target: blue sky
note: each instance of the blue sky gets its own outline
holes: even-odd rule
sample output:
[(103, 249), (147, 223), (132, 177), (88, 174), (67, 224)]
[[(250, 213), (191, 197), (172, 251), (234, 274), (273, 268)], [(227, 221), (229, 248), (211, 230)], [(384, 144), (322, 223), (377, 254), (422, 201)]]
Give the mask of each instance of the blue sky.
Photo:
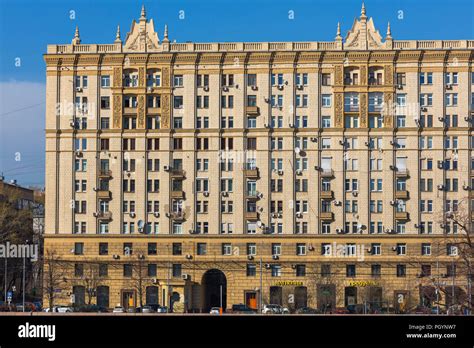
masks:
[[(360, 13), (361, 1), (349, 0), (188, 0), (157, 0), (153, 1), (119, 0), (83, 0), (79, 1), (63, 0), (0, 0), (0, 172), (4, 172), (7, 179), (16, 178), (23, 185), (41, 185), (44, 180), (42, 160), (44, 156), (44, 95), (45, 65), (42, 57), (48, 44), (71, 43), (75, 26), (79, 25), (82, 43), (112, 43), (115, 38), (116, 25), (120, 23), (123, 40), (130, 27), (132, 19), (139, 17), (141, 3), (145, 4), (148, 18), (154, 18), (157, 31), (161, 38), (164, 24), (168, 23), (170, 39), (178, 42), (247, 41), (333, 41), (338, 20), (344, 37), (355, 19)], [(474, 39), (474, 2), (470, 0), (366, 0), (367, 16), (372, 17), (381, 34), (385, 36), (387, 21), (391, 23), (392, 35), (395, 40), (416, 39)], [(289, 11), (294, 11), (294, 19), (289, 19)], [(71, 11), (75, 11), (75, 19), (70, 18)], [(17, 58), (21, 59), (20, 66), (16, 66)], [(404, 18), (399, 19), (401, 10)], [(180, 18), (184, 10), (184, 19)]]

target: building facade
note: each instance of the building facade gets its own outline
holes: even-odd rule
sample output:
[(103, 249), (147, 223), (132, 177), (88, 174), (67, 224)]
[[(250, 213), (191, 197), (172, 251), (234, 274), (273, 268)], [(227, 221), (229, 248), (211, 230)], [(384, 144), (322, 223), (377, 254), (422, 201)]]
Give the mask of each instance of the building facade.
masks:
[[(455, 272), (455, 248), (445, 240), (461, 235), (457, 224), (446, 219), (447, 212), (465, 211), (470, 220), (470, 187), (474, 187), (472, 152), (473, 57), (474, 41), (397, 41), (392, 38), (389, 24), (383, 39), (364, 9), (343, 40), (339, 24), (334, 42), (171, 43), (166, 25), (161, 38), (143, 9), (122, 43), (119, 27), (114, 44), (82, 44), (78, 28), (70, 45), (49, 45), (45, 56), (47, 81), (46, 136), (46, 213), (45, 246), (70, 265), (67, 279), (59, 288), (58, 302), (86, 302), (90, 289), (92, 301), (108, 307), (157, 303), (170, 306), (176, 311), (206, 311), (215, 306), (243, 303), (256, 309), (261, 303), (277, 303), (294, 308), (309, 306), (325, 309), (363, 303), (405, 310), (419, 303), (450, 302), (439, 289), (449, 285), (459, 293), (467, 293), (467, 277)], [(92, 289), (87, 280), (98, 278)]]

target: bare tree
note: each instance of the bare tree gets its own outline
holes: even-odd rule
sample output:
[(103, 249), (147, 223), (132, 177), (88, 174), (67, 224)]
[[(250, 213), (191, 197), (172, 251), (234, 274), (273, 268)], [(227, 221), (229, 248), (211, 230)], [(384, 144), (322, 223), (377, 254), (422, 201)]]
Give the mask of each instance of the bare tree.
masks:
[(150, 283), (150, 279), (147, 274), (148, 264), (145, 258), (145, 253), (141, 250), (137, 250), (133, 258), (130, 263), (132, 268), (132, 275), (130, 280), (130, 284), (137, 293), (139, 305), (143, 308), (144, 302), (144, 296), (146, 293), (146, 288)]
[(97, 292), (97, 288), (101, 283), (102, 279), (100, 278), (99, 269), (99, 264), (94, 262), (84, 264), (83, 274), (80, 278), (75, 281), (76, 284), (84, 286), (85, 292), (87, 296), (87, 304), (91, 306), (92, 299)]
[(54, 304), (55, 300), (60, 297), (61, 291), (65, 288), (66, 278), (68, 270), (68, 263), (61, 260), (55, 251), (48, 250), (44, 256), (43, 261), (43, 272), (44, 276), (43, 285), (43, 293), (47, 298), (50, 311), (52, 311)]

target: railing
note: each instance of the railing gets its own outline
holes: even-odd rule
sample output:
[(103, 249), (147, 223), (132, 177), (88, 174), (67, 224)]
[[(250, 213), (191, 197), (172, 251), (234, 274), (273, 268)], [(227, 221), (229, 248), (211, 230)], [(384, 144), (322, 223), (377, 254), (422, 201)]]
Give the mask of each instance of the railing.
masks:
[[(336, 42), (238, 42), (233, 43), (171, 43), (166, 45), (162, 44), (157, 48), (147, 52), (215, 52), (238, 51), (301, 51), (339, 51), (344, 49), (344, 45), (340, 45)], [(474, 48), (474, 40), (422, 40), (418, 41), (414, 40), (404, 40), (400, 41), (393, 41), (393, 50), (420, 49), (469, 49)], [(113, 44), (84, 44), (74, 45), (70, 44), (64, 45), (48, 45), (46, 53), (50, 54), (85, 53), (117, 53), (128, 52), (123, 47), (121, 43)]]

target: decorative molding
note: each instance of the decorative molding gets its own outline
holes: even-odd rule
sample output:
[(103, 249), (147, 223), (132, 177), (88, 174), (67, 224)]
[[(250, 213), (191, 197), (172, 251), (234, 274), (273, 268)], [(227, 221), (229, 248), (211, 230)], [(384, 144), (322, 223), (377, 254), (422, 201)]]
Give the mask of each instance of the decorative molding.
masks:
[(360, 127), (363, 128), (367, 128), (368, 108), (368, 97), (367, 93), (360, 93), (360, 108), (359, 112), (360, 122)]
[(161, 97), (161, 106), (162, 112), (160, 122), (161, 122), (160, 127), (160, 128), (165, 129), (169, 129), (170, 127), (170, 120), (171, 114), (170, 116), (171, 104), (171, 99), (169, 94), (162, 94)]
[(118, 88), (122, 87), (122, 75), (123, 75), (121, 67), (114, 67), (113, 70), (113, 87), (117, 87)]
[(123, 105), (122, 100), (122, 95), (120, 94), (116, 94), (114, 95), (113, 96), (113, 128), (116, 129), (121, 129), (122, 127), (122, 109)]
[(335, 101), (334, 103), (335, 107), (335, 127), (338, 128), (343, 128), (344, 123), (343, 116), (344, 111), (343, 107), (344, 101), (344, 97), (343, 93), (335, 93), (334, 97)]
[(140, 129), (144, 129), (145, 127), (146, 107), (146, 98), (144, 94), (138, 96), (137, 115), (137, 128)]

